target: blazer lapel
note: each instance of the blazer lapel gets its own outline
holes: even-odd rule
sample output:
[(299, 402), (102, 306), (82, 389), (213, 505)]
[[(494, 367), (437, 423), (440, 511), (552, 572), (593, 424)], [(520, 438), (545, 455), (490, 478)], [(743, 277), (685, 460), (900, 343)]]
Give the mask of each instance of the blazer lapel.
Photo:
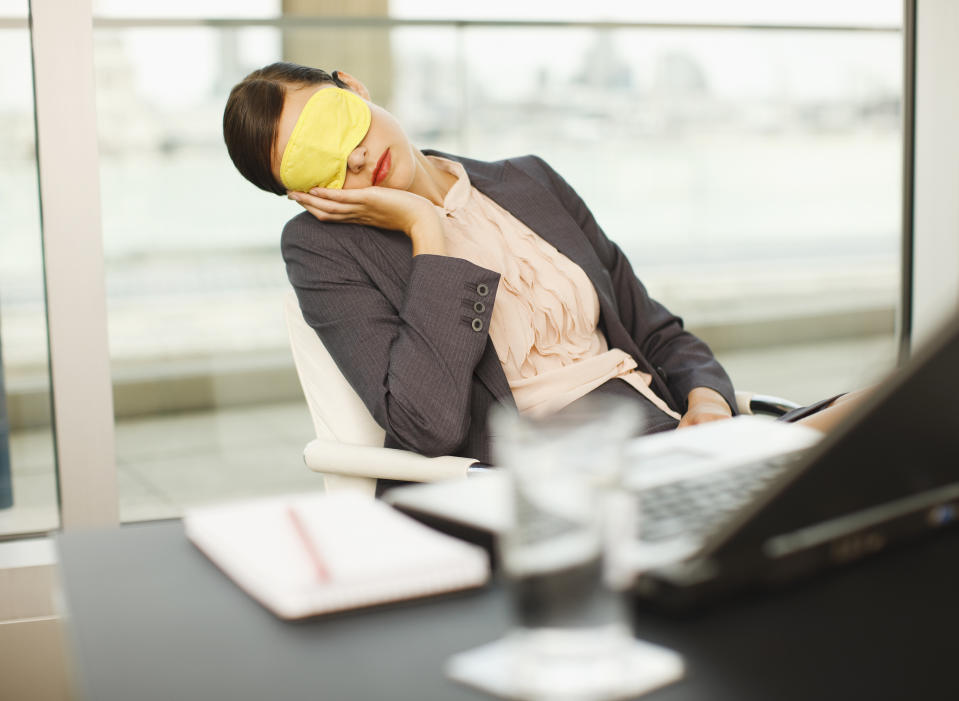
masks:
[[(496, 163), (476, 161), (436, 151), (428, 150), (423, 153), (459, 161), (466, 169), (472, 185), (518, 219), (581, 268), (592, 283), (599, 299), (601, 314), (600, 323), (605, 327), (618, 320), (611, 279), (580, 227), (564, 208), (555, 194), (507, 161)], [(476, 375), (499, 401), (513, 404), (512, 394), (491, 340), (488, 340), (484, 354), (475, 371)]]
[[(438, 152), (437, 155), (461, 161), (466, 169), (472, 185), (518, 219), (581, 268), (594, 286), (600, 303), (600, 324), (608, 329), (608, 322), (618, 320), (611, 279), (580, 227), (566, 211), (553, 192), (546, 189), (532, 178), (508, 162), (492, 163), (462, 159)], [(489, 341), (483, 360), (477, 367), (476, 373), (499, 400), (504, 401), (503, 389), (512, 404), (512, 395), (491, 341)]]

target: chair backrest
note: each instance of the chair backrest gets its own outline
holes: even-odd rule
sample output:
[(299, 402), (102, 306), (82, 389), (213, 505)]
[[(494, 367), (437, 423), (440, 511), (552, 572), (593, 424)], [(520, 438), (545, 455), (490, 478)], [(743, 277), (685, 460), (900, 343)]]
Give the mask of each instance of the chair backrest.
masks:
[(340, 371), (317, 334), (305, 321), (300, 310), (295, 293), (291, 288), (284, 298), (284, 310), (294, 361), (318, 438), (332, 439), (342, 443), (382, 447), (386, 432), (375, 421), (358, 395)]

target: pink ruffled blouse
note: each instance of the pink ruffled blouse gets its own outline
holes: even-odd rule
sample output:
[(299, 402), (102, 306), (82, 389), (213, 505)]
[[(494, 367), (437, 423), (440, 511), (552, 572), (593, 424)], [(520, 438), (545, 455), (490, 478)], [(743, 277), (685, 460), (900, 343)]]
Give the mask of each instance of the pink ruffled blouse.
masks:
[(651, 376), (636, 370), (636, 361), (622, 349), (609, 349), (605, 338), (598, 328), (599, 302), (595, 289), (582, 269), (492, 200), (471, 186), (462, 164), (430, 155), (433, 165), (458, 177), (438, 209), (443, 218), (447, 253), (501, 274), (489, 329), (489, 333), (520, 413), (539, 416), (556, 412), (613, 378), (623, 379), (671, 417), (680, 418), (650, 387)]

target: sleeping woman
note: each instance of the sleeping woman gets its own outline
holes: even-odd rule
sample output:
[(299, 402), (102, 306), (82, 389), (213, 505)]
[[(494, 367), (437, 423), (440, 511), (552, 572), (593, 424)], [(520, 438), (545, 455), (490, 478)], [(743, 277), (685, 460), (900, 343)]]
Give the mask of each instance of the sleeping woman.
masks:
[[(543, 159), (530, 155), (489, 163), (414, 147), (393, 115), (373, 102), (363, 83), (348, 74), (277, 62), (250, 74), (231, 91), (224, 113), (224, 136), (231, 158), (242, 175), (259, 188), (292, 199), (305, 209), (282, 230), (282, 253), (305, 320), (315, 329), (337, 364), (386, 433), (385, 445), (432, 456), (450, 454), (491, 462), (487, 416), (494, 404), (513, 406), (522, 414), (543, 415), (560, 411), (591, 393), (614, 394), (632, 399), (644, 415), (645, 432), (657, 432), (729, 418), (736, 410), (732, 383), (705, 343), (684, 329), (682, 320), (650, 297), (619, 247), (608, 239), (581, 198)], [(847, 395), (814, 404), (788, 416), (823, 429), (852, 405)]]

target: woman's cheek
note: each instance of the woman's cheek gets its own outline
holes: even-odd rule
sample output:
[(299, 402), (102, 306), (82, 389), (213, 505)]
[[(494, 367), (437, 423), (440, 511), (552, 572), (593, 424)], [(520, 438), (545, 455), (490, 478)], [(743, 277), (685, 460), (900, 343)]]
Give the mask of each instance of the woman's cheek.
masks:
[(363, 177), (362, 174), (355, 174), (348, 172), (344, 180), (343, 189), (357, 189), (369, 186), (368, 180)]

